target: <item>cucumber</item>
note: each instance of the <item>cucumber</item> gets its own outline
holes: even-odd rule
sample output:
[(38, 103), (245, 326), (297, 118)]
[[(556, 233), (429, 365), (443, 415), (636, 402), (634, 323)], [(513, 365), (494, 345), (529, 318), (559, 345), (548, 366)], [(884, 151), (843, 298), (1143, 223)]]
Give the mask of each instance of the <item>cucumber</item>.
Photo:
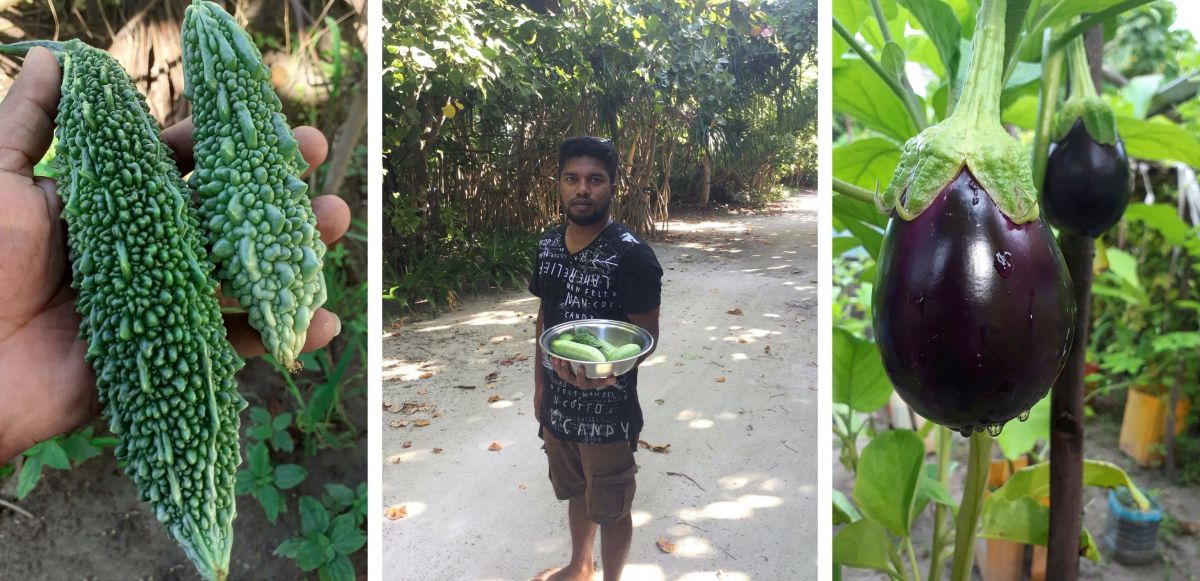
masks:
[(551, 352), (561, 357), (577, 361), (588, 362), (602, 362), (606, 361), (604, 355), (596, 348), (571, 341), (555, 340), (551, 345)]
[(642, 348), (638, 343), (630, 343), (614, 349), (612, 352), (607, 355), (607, 361), (615, 361), (629, 358), (637, 355), (641, 352)]
[(573, 341), (575, 336), (570, 333), (563, 333), (556, 337), (553, 341)]

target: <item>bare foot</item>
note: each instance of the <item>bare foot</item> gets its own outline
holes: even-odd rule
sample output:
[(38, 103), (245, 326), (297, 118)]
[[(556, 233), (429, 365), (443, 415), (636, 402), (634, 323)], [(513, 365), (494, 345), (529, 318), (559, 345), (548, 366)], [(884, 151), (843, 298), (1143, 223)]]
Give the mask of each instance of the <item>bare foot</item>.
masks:
[(537, 574), (531, 581), (592, 581), (595, 574), (595, 570), (594, 565), (589, 564), (587, 567), (578, 569), (569, 567), (545, 569)]

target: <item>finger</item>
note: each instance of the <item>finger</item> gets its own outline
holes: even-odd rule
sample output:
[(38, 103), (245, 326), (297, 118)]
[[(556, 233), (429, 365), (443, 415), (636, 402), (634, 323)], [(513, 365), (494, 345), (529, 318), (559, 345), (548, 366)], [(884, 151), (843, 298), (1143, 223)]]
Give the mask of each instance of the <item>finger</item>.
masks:
[[(161, 137), (171, 150), (171, 156), (175, 161), (181, 173), (185, 175), (194, 169), (194, 156), (193, 125), (191, 116), (161, 131)], [(328, 144), (323, 134), (317, 129), (307, 126), (302, 126), (293, 129), (294, 136), (298, 143), (301, 154), (309, 166), (302, 177), (307, 175), (324, 161), (328, 152)]]
[(338, 196), (332, 195), (323, 195), (312, 199), (312, 206), (317, 222), (316, 226), (322, 242), (329, 245), (339, 240), (348, 230), (351, 220), (350, 210), (346, 202)]
[[(244, 313), (225, 315), (225, 320), (228, 331), (228, 339), (238, 354), (243, 357), (253, 357), (260, 356), (266, 353), (259, 334), (249, 323), (248, 314)], [(341, 323), (339, 317), (325, 309), (318, 309), (311, 320), (302, 351), (307, 352), (319, 349), (327, 345), (341, 330)]]
[(35, 47), (28, 52), (21, 69), (8, 94), (0, 104), (0, 172), (9, 172), (32, 178), (34, 167), (45, 153), (53, 137), (54, 118), (58, 103), (61, 74), (57, 61), (50, 51), (41, 47)]

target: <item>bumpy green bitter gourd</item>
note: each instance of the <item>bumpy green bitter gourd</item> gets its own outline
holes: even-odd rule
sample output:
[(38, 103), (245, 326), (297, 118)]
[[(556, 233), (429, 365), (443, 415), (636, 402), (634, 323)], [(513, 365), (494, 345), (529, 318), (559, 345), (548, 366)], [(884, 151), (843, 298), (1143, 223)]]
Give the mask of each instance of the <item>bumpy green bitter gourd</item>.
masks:
[(305, 183), (297, 177), (307, 167), (283, 113), (258, 50), (229, 14), (213, 3), (196, 1), (186, 9), (182, 34), (186, 97), (192, 101), (196, 168), (188, 182), (200, 193), (199, 217), (226, 293), (237, 297), (270, 353), (282, 364), (293, 369), (313, 313), (325, 302), (326, 290), (321, 269), (325, 248), (318, 235)]
[(86, 359), (94, 369), (99, 396), (112, 432), (120, 439), (115, 453), (143, 499), (151, 503), (158, 518), (207, 579), (224, 579), (228, 572), (235, 505), (235, 471), (240, 462), (238, 442), (239, 413), (246, 403), (237, 392), (234, 374), (244, 364), (227, 341), (214, 286), (186, 189), (142, 97), (119, 64), (105, 52), (75, 40), (59, 43), (34, 41), (0, 48), (0, 52), (23, 54), (33, 46), (49, 47), (62, 65), (61, 96), (56, 120), (58, 143), (54, 164), (59, 175), (58, 192), (63, 200), (77, 310), (81, 316), (81, 336), (88, 344)]

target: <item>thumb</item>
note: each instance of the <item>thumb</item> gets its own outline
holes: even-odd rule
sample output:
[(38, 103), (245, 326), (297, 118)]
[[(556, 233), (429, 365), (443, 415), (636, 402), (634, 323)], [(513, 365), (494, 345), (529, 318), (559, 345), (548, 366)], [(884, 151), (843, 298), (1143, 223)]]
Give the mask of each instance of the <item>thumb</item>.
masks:
[(34, 165), (43, 157), (53, 138), (54, 118), (59, 98), (60, 69), (54, 55), (45, 48), (35, 47), (27, 53), (20, 72), (0, 106), (0, 173), (13, 173), (32, 178)]

